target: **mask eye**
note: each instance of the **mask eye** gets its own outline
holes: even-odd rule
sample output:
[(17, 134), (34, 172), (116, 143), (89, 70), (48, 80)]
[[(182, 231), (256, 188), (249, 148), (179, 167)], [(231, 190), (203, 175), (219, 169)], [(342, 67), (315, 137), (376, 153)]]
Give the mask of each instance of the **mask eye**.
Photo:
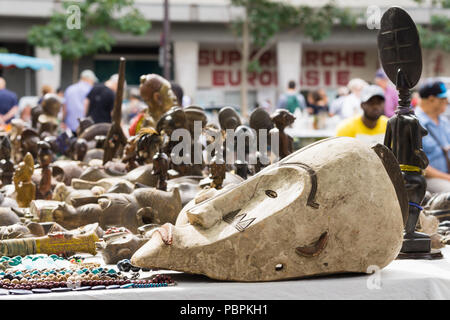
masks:
[(275, 270), (277, 271), (281, 271), (283, 268), (284, 267), (283, 264), (278, 264), (275, 266)]

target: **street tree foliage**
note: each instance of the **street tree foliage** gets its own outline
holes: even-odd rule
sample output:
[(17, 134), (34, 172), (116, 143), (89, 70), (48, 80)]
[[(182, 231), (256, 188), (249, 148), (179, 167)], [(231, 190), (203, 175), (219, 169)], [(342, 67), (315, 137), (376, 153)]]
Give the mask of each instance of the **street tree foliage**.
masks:
[[(447, 15), (437, 14), (431, 16), (430, 22), (427, 26), (417, 25), (420, 37), (421, 44), (423, 48), (430, 49), (440, 49), (445, 51), (450, 52), (450, 19)], [(433, 0), (431, 4), (433, 7), (446, 9), (450, 9), (450, 0)], [(424, 2), (423, 0), (414, 0), (420, 4)]]
[(134, 0), (85, 0), (83, 1), (62, 1), (62, 11), (54, 11), (51, 17), (47, 24), (33, 26), (28, 33), (28, 42), (32, 45), (44, 48), (49, 48), (52, 54), (59, 55), (64, 59), (73, 60), (73, 79), (76, 80), (78, 76), (78, 64), (80, 59), (85, 56), (93, 55), (97, 53), (111, 51), (112, 47), (115, 43), (115, 38), (109, 33), (114, 30), (135, 35), (145, 35), (151, 27), (150, 21), (147, 21), (139, 10), (134, 7)]
[[(333, 28), (340, 26), (353, 27), (357, 26), (357, 20), (361, 15), (353, 13), (348, 9), (337, 7), (333, 1), (321, 7), (305, 6), (307, 5), (296, 6), (284, 1), (258, 0), (231, 0), (232, 6), (245, 8), (245, 12), (243, 18), (237, 20), (231, 24), (231, 29), (234, 35), (241, 40), (242, 46), (239, 48), (242, 56), (242, 63), (241, 70), (243, 79), (246, 79), (245, 74), (248, 70), (257, 72), (261, 71), (258, 61), (260, 57), (276, 43), (279, 35), (284, 34), (301, 34), (315, 42), (323, 40), (331, 35)], [(246, 81), (243, 81), (243, 88), (241, 88), (241, 111), (246, 117)], [(251, 57), (249, 52), (256, 52)]]

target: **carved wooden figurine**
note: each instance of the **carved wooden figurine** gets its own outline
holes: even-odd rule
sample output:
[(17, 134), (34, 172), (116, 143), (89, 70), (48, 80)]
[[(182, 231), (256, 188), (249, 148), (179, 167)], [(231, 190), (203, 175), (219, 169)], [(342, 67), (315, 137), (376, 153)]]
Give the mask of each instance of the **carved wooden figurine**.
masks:
[(29, 153), (27, 153), (24, 158), (23, 162), (19, 164), (16, 171), (14, 172), (13, 179), (14, 184), (17, 195), (16, 196), (16, 200), (20, 208), (25, 208), (29, 207), (31, 201), (35, 199), (36, 192), (36, 188), (34, 184), (31, 180), (32, 175), (34, 171), (34, 161), (32, 155)]
[(270, 116), (276, 128), (270, 129), (270, 135), (274, 134), (278, 134), (279, 140), (278, 138), (279, 144), (279, 158), (282, 159), (293, 152), (293, 140), (291, 136), (287, 135), (284, 131), (285, 127), (291, 125), (295, 120), (295, 116), (287, 110), (283, 109), (278, 109)]
[(221, 189), (226, 173), (226, 165), (223, 159), (220, 159), (217, 154), (211, 159), (211, 162), (209, 166), (210, 170), (210, 179), (212, 180), (211, 184), (211, 188)]
[(137, 132), (142, 128), (149, 127), (156, 128), (156, 124), (164, 113), (174, 106), (178, 105), (177, 99), (171, 88), (170, 82), (156, 74), (147, 74), (140, 77), (140, 94), (142, 98), (148, 106), (147, 112), (141, 123), (137, 126), (136, 131)]
[(6, 185), (11, 184), (14, 170), (14, 165), (11, 160), (11, 144), (9, 139), (7, 135), (0, 135), (0, 178), (2, 185)]
[[(421, 256), (430, 257), (431, 243), (430, 237), (426, 234), (415, 231), (420, 212), (420, 204), (426, 192), (426, 181), (423, 175), (423, 171), (428, 165), (429, 161), (422, 148), (422, 137), (428, 133), (421, 125), (410, 105), (411, 97), (410, 89), (416, 85), (420, 78), (422, 70), (422, 58), (419, 37), (416, 26), (407, 12), (398, 7), (393, 7), (386, 11), (381, 20), (381, 28), (378, 35), (378, 45), (380, 60), (384, 70), (391, 81), (395, 83), (399, 94), (399, 105), (395, 115), (388, 120), (384, 143), (395, 155), (400, 165), (409, 200), (409, 213), (406, 220), (404, 216), (405, 229), (404, 240), (400, 257), (416, 257)], [(404, 58), (407, 53), (408, 59)]]
[(39, 150), (38, 155), (38, 160), (42, 171), (36, 198), (38, 199), (51, 200), (52, 198), (51, 186), (52, 170), (49, 166), (52, 161), (52, 153), (50, 145), (46, 141), (42, 141), (38, 143)]
[[(119, 72), (118, 85), (113, 109), (112, 114), (112, 123), (111, 127), (108, 132), (104, 146), (103, 164), (105, 164), (113, 159), (119, 151), (121, 153), (123, 148), (127, 144), (127, 139), (125, 135), (121, 126), (121, 113), (123, 94), (124, 85), (125, 79), (125, 58), (121, 57), (120, 59)], [(121, 154), (118, 155), (121, 157)]]

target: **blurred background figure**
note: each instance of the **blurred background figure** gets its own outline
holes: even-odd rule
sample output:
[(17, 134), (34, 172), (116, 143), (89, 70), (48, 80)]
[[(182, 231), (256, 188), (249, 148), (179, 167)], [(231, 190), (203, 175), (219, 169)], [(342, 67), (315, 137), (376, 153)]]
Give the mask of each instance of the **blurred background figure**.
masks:
[(94, 123), (99, 123), (104, 122), (111, 123), (112, 120), (111, 115), (114, 105), (115, 95), (117, 90), (118, 82), (118, 74), (113, 74), (104, 84), (102, 83), (95, 84), (94, 86), (87, 96), (85, 102), (85, 113), (87, 117), (91, 117)]
[(316, 115), (320, 113), (328, 113), (329, 108), (328, 105), (328, 99), (324, 90), (322, 89), (312, 91), (309, 95), (308, 103), (307, 112), (312, 115)]
[(348, 95), (350, 90), (346, 87), (339, 87), (337, 91), (337, 93), (336, 98), (331, 102), (329, 110), (330, 116), (338, 116), (342, 118), (341, 112), (342, 112), (343, 103)]
[(381, 87), (374, 85), (370, 85), (365, 87), (361, 93), (361, 102), (360, 107), (363, 111), (363, 115), (358, 115), (346, 120), (339, 125), (337, 131), (337, 136), (346, 136), (355, 138), (370, 146), (372, 146), (378, 143), (383, 143), (388, 119), (387, 117), (383, 115), (385, 98), (383, 89)]
[(284, 94), (280, 95), (277, 106), (277, 108), (286, 109), (293, 114), (295, 113), (296, 109), (300, 109), (302, 111), (305, 109), (306, 105), (305, 99), (303, 95), (296, 89), (296, 82), (292, 80), (288, 82), (288, 88)]
[(15, 115), (18, 109), (18, 101), (16, 93), (6, 89), (6, 82), (4, 78), (0, 77), (0, 128), (4, 128), (8, 124), (9, 124), (11, 120)]
[(64, 90), (60, 87), (56, 90), (56, 94), (62, 99), (64, 98)]
[(64, 125), (68, 128), (75, 134), (77, 128), (79, 124), (78, 119), (85, 117), (85, 100), (88, 94), (91, 90), (93, 86), (98, 80), (94, 73), (90, 70), (85, 70), (81, 73), (79, 82), (71, 85), (67, 88), (64, 95), (63, 114), (63, 121)]
[(419, 104), (420, 106), (420, 101), (421, 101), (419, 92), (415, 91), (412, 94), (411, 102), (411, 106), (414, 108), (416, 108)]
[(377, 70), (374, 81), (376, 85), (380, 86), (384, 90), (385, 96), (385, 112), (384, 112), (387, 117), (392, 117), (395, 113), (398, 103), (398, 95), (397, 91), (393, 85), (391, 85), (390, 81), (382, 68)]
[(429, 159), (429, 165), (425, 170), (425, 174), (427, 181), (427, 190), (433, 193), (446, 192), (450, 191), (450, 160), (449, 156), (450, 144), (450, 125), (447, 119), (442, 115), (446, 110), (448, 103), (448, 92), (443, 82), (437, 81), (424, 83), (420, 88), (419, 92), (421, 99), (420, 105), (416, 107), (415, 113), (421, 124), (428, 132), (422, 139), (423, 150)]
[(181, 86), (178, 84), (172, 81), (170, 81), (172, 90), (177, 98), (178, 106), (182, 107), (183, 106), (183, 102), (184, 92)]
[(123, 108), (122, 117), (125, 124), (127, 124), (137, 115), (142, 112), (146, 109), (146, 107), (145, 103), (141, 100), (140, 95), (139, 89), (137, 88), (132, 88), (130, 91), (128, 101), (124, 104)]
[(43, 85), (41, 89), (41, 95), (38, 101), (38, 104), (41, 104), (42, 101), (44, 96), (48, 93), (53, 93), (53, 88), (49, 85)]
[(342, 103), (342, 106), (340, 114), (343, 119), (351, 118), (362, 113), (361, 106), (361, 101), (360, 96), (362, 91), (368, 84), (367, 82), (359, 78), (355, 78), (350, 80), (347, 86), (350, 92), (350, 94), (345, 97)]

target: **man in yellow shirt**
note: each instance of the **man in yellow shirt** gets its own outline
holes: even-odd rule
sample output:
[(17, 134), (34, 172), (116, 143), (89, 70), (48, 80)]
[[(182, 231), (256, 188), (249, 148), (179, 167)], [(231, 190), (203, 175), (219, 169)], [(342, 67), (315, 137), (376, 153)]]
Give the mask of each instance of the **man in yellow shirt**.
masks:
[(374, 85), (369, 85), (364, 88), (361, 94), (361, 107), (363, 111), (363, 115), (358, 115), (346, 120), (339, 125), (337, 129), (337, 136), (346, 136), (355, 138), (370, 146), (372, 146), (378, 143), (383, 144), (388, 118), (382, 114), (384, 114), (385, 97), (383, 89), (381, 87)]

